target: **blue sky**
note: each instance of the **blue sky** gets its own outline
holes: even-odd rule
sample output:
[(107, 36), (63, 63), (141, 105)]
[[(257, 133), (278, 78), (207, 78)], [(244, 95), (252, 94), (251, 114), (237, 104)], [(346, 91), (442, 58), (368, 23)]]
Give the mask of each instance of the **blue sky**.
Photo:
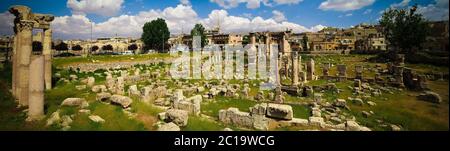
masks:
[[(93, 23), (97, 37), (110, 36), (117, 34), (123, 36), (138, 37), (140, 34), (139, 29), (142, 24), (156, 17), (162, 17), (170, 22), (169, 27), (172, 33), (186, 33), (196, 23), (201, 23), (210, 28), (216, 26), (218, 21), (222, 22), (221, 27), (226, 32), (244, 32), (262, 30), (278, 30), (286, 28), (294, 28), (294, 32), (313, 31), (325, 26), (341, 27), (346, 28), (363, 22), (370, 23), (376, 23), (381, 14), (380, 12), (390, 7), (400, 8), (410, 6), (417, 3), (425, 17), (431, 20), (437, 20), (448, 19), (448, 0), (86, 0), (1, 0), (0, 11), (0, 19), (8, 19), (6, 10), (13, 5), (25, 5), (31, 7), (33, 12), (54, 14), (56, 18), (53, 24), (57, 36), (64, 39), (71, 38), (86, 38), (86, 23)], [(127, 21), (132, 25), (128, 27), (137, 29), (131, 30), (122, 27), (116, 29), (109, 29), (109, 26), (127, 26)], [(241, 30), (233, 26), (233, 24), (244, 26), (256, 26), (251, 28), (246, 27)], [(7, 29), (0, 29), (0, 35), (9, 33)], [(217, 14), (217, 20), (210, 14)], [(6, 28), (6, 25), (0, 25), (0, 28)], [(180, 21), (178, 17), (185, 18)], [(82, 3), (92, 4), (87, 6)], [(75, 33), (80, 30), (84, 32)], [(80, 24), (78, 26), (72, 24)]]

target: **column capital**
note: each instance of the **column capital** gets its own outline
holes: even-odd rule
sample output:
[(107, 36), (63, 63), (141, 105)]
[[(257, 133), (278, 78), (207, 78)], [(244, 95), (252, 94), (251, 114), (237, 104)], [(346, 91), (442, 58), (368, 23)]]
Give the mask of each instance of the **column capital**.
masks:
[(25, 30), (29, 30), (31, 31), (33, 27), (34, 23), (33, 21), (23, 20), (15, 24), (15, 28), (20, 32)]

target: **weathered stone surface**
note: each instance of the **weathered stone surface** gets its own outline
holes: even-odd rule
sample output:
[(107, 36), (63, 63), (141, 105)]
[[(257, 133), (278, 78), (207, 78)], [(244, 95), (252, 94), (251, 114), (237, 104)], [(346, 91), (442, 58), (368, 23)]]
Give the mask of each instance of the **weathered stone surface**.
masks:
[(97, 123), (103, 123), (106, 121), (104, 119), (97, 115), (92, 115), (88, 117), (90, 118), (89, 119), (94, 122)]
[(66, 98), (61, 104), (61, 106), (81, 106), (87, 101), (83, 98)]
[(54, 112), (53, 112), (50, 117), (50, 118), (47, 119), (47, 123), (46, 126), (49, 126), (55, 124), (59, 124), (61, 122), (61, 118), (59, 113), (60, 111), (58, 110)]
[(95, 82), (95, 78), (93, 77), (89, 77), (88, 76), (86, 85), (89, 87), (90, 87), (94, 86)]
[(227, 124), (232, 124), (244, 127), (253, 127), (253, 119), (250, 115), (249, 113), (239, 111), (239, 109), (235, 108), (230, 108), (226, 110), (220, 110), (219, 113), (219, 120)]
[(424, 91), (426, 92), (422, 93), (416, 97), (420, 100), (421, 100), (433, 103), (439, 104), (443, 101), (442, 100), (439, 94), (436, 93), (431, 91)]
[(130, 106), (133, 101), (132, 100), (132, 99), (126, 96), (118, 95), (113, 95), (110, 97), (111, 103), (120, 105), (124, 108), (126, 108)]
[(253, 128), (254, 128), (258, 130), (262, 130), (267, 131), (269, 127), (269, 119), (267, 118), (263, 115), (252, 115), (253, 121)]
[(398, 125), (391, 124), (390, 127), (392, 131), (401, 131), (401, 127), (397, 126)]
[(96, 98), (97, 101), (108, 102), (110, 101), (111, 94), (106, 92), (100, 92), (102, 93), (97, 93)]
[(346, 100), (344, 99), (336, 99), (333, 105), (337, 107), (345, 107), (346, 105)]
[(292, 107), (290, 105), (276, 104), (269, 103), (267, 107), (267, 111), (266, 116), (275, 118), (280, 119), (287, 120), (291, 120), (293, 118), (293, 114)]
[(295, 126), (307, 126), (309, 123), (310, 122), (306, 119), (297, 118), (293, 118), (293, 119), (289, 121), (290, 125)]
[(160, 112), (162, 113), (158, 113), (158, 118), (163, 121), (167, 120), (166, 119), (166, 114), (168, 113), (164, 112)]
[(377, 104), (375, 102), (369, 101), (366, 103), (370, 106), (375, 106)]
[(324, 119), (321, 117), (315, 117), (311, 116), (310, 118), (309, 116), (309, 124), (315, 126), (321, 126), (325, 124)]
[(92, 86), (91, 90), (93, 90), (91, 91), (97, 93), (100, 92), (106, 92), (107, 90), (106, 86), (104, 85), (94, 85), (96, 86)]
[(186, 126), (188, 122), (188, 112), (183, 110), (175, 109), (170, 109), (166, 111), (166, 121), (168, 122), (172, 122), (179, 126)]
[(259, 104), (254, 105), (256, 106), (250, 107), (250, 111), (251, 115), (266, 115), (267, 103), (262, 103), (260, 104)]
[(167, 123), (160, 125), (158, 129), (156, 130), (159, 131), (179, 131), (181, 130), (180, 127), (175, 124), (176, 123), (171, 122), (169, 123)]
[(141, 94), (136, 85), (131, 85), (128, 90), (128, 96), (132, 96), (139, 97), (141, 96)]

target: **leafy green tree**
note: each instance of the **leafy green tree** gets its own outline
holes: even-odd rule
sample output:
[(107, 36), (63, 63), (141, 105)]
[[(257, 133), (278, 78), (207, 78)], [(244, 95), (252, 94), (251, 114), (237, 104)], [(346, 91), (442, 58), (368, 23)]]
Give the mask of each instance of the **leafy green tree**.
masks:
[(159, 18), (146, 23), (145, 23), (143, 27), (143, 32), (141, 36), (141, 39), (145, 45), (145, 50), (151, 49), (155, 49), (159, 51), (160, 52), (167, 52), (163, 49), (168, 49), (165, 46), (167, 42), (170, 37), (170, 33), (166, 23), (164, 19)]
[(72, 50), (77, 51), (79, 51), (83, 49), (80, 45), (76, 45), (72, 47)]
[(138, 48), (136, 44), (132, 44), (128, 46), (128, 50), (133, 50), (133, 51), (138, 49)]
[(36, 51), (39, 52), (43, 50), (43, 47), (41, 42), (37, 41), (33, 41), (32, 44), (32, 51)]
[(248, 35), (244, 35), (243, 37), (242, 44), (245, 45), (249, 44), (250, 42), (250, 36)]
[(207, 44), (205, 32), (205, 29), (202, 24), (196, 24), (192, 30), (191, 31), (191, 36), (201, 36), (201, 46), (203, 47)]
[(60, 42), (60, 43), (54, 46), (54, 49), (58, 51), (65, 51), (66, 50), (67, 52), (68, 48), (68, 45), (66, 43), (62, 42)]
[(92, 47), (91, 48), (91, 52), (94, 52), (98, 50), (100, 48), (98, 46), (94, 46)]
[(112, 51), (113, 50), (113, 46), (109, 44), (107, 45), (102, 46), (102, 50), (107, 50)]
[(390, 50), (395, 54), (399, 53), (410, 54), (416, 54), (414, 47), (420, 49), (421, 45), (426, 39), (428, 27), (427, 22), (422, 15), (416, 12), (417, 8), (417, 5), (414, 6), (408, 10), (406, 9), (389, 9), (384, 12), (379, 23), (383, 28), (383, 32), (386, 38), (389, 42), (391, 47)]

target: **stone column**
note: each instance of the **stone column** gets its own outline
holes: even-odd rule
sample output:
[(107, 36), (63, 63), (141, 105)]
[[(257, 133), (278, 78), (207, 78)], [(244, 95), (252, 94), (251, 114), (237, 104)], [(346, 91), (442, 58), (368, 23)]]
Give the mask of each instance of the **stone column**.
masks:
[(338, 81), (342, 82), (343, 81), (347, 79), (346, 69), (346, 65), (342, 64), (341, 64), (337, 66), (338, 70)]
[(256, 38), (254, 33), (251, 33), (250, 36), (250, 44), (251, 44), (255, 45), (256, 43)]
[[(17, 49), (19, 45), (18, 37), (16, 34), (14, 37), (14, 43), (13, 47), (12, 58), (11, 57), (12, 61), (12, 92), (13, 96), (16, 96), (17, 87), (16, 83), (18, 82), (17, 79), (17, 59), (16, 61), (17, 55)], [(16, 101), (18, 100), (16, 99), (15, 99)]]
[(363, 79), (362, 75), (363, 71), (363, 67), (360, 65), (356, 65), (355, 68), (355, 76), (356, 74), (355, 78), (358, 79), (363, 80), (362, 77)]
[(314, 80), (315, 72), (315, 63), (313, 59), (312, 59), (308, 62), (307, 63), (307, 79), (310, 80)]
[(280, 86), (281, 84), (280, 69), (282, 65), (282, 60), (281, 62), (282, 55), (281, 51), (278, 55), (277, 64), (276, 76), (277, 78), (277, 86)]
[(28, 104), (28, 100), (29, 78), (29, 71), (30, 59), (32, 51), (32, 35), (33, 21), (24, 20), (22, 21), (21, 21), (16, 25), (18, 29), (17, 35), (20, 42), (18, 46), (17, 53), (18, 54), (16, 58), (18, 62), (18, 70), (16, 74), (18, 74), (17, 80), (19, 89), (18, 89), (17, 93), (19, 100), (19, 104), (23, 106), (27, 106)]
[(44, 56), (42, 55), (31, 56), (31, 61), (29, 75), (30, 73), (29, 86), (29, 100), (28, 104), (29, 108), (27, 121), (38, 120), (45, 116), (44, 115)]
[(292, 67), (292, 84), (293, 86), (297, 86), (299, 83), (299, 76), (298, 78), (299, 73), (299, 69), (298, 58), (297, 59), (298, 55), (297, 52), (292, 52), (291, 59), (292, 57), (292, 63), (293, 61), (292, 65), (293, 69)]
[(52, 56), (51, 51), (52, 34), (52, 30), (50, 29), (45, 29), (42, 43), (43, 49), (43, 53), (42, 53), (44, 57), (44, 74), (45, 88), (48, 90), (52, 88)]

